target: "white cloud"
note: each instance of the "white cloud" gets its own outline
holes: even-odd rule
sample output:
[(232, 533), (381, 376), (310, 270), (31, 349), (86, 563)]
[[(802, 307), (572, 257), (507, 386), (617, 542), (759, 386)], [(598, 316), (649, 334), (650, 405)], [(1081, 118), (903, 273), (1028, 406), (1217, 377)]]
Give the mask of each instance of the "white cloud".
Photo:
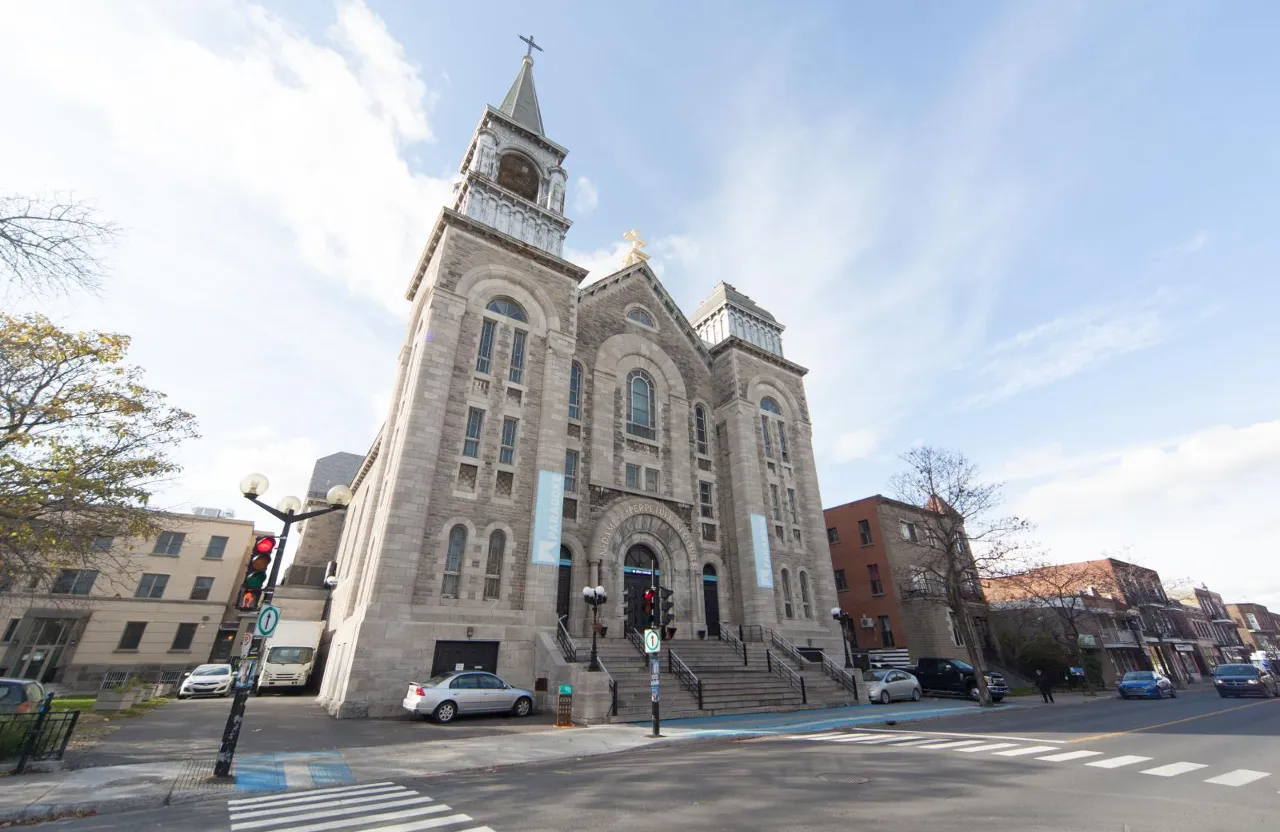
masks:
[(574, 210), (579, 214), (585, 215), (595, 211), (599, 203), (599, 198), (597, 189), (593, 182), (585, 176), (579, 176), (575, 183)]
[(1201, 229), (1188, 238), (1164, 250), (1157, 252), (1155, 259), (1158, 264), (1169, 265), (1185, 259), (1202, 250), (1209, 243), (1209, 234)]
[(835, 457), (838, 461), (845, 462), (869, 458), (876, 451), (879, 441), (879, 437), (875, 431), (867, 428), (860, 428), (841, 434), (836, 441)]
[(631, 248), (630, 242), (621, 241), (587, 252), (581, 252), (566, 247), (564, 257), (571, 262), (589, 270), (589, 274), (580, 285), (585, 286), (622, 269), (627, 255)]

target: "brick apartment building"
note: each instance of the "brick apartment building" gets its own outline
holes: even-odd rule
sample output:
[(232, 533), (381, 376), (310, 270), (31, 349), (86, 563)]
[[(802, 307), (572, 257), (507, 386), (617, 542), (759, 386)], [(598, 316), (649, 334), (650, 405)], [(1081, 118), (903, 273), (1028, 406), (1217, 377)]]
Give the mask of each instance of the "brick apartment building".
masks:
[(1226, 609), (1235, 626), (1242, 641), (1248, 651), (1266, 653), (1270, 655), (1280, 655), (1280, 617), (1270, 613), (1266, 606), (1253, 603), (1235, 603), (1226, 605)]
[[(906, 650), (912, 659), (921, 656), (964, 656), (964, 636), (939, 588), (914, 569), (926, 552), (929, 511), (878, 495), (824, 510), (839, 607), (852, 618), (848, 636), (852, 649), (869, 653), (873, 661), (884, 650)], [(987, 605), (976, 576), (966, 591), (968, 613), (972, 618), (978, 639), (991, 656), (996, 651), (989, 634)]]
[(1220, 594), (1202, 586), (1191, 589), (1170, 592), (1171, 597), (1176, 597), (1187, 611), (1188, 621), (1196, 631), (1202, 654), (1212, 667), (1224, 663), (1248, 661), (1249, 650), (1242, 638)]

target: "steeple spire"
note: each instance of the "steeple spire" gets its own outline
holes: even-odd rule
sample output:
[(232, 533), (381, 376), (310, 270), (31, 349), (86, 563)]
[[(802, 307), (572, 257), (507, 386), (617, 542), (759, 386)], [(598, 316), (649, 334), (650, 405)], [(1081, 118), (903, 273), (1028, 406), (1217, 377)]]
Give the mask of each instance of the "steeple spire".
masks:
[(498, 109), (518, 124), (540, 136), (544, 135), (541, 115), (532, 74), (533, 61), (532, 56), (533, 50), (542, 51), (542, 47), (536, 44), (533, 37), (520, 36), (528, 46), (527, 54), (522, 59), (521, 67), (515, 80)]

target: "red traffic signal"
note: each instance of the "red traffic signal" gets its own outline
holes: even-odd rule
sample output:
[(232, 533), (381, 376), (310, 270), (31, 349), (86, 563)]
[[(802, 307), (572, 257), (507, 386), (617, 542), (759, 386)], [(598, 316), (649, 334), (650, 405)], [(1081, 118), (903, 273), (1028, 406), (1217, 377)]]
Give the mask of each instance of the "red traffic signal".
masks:
[(274, 550), (277, 541), (274, 536), (269, 535), (258, 537), (255, 542), (254, 547), (255, 554), (265, 554), (269, 556)]
[[(264, 535), (256, 538), (248, 564), (242, 586), (241, 601), (239, 607), (242, 611), (248, 609), (256, 609), (261, 593), (267, 582), (273, 554), (277, 544), (276, 536)], [(256, 593), (253, 607), (245, 607), (250, 591)]]

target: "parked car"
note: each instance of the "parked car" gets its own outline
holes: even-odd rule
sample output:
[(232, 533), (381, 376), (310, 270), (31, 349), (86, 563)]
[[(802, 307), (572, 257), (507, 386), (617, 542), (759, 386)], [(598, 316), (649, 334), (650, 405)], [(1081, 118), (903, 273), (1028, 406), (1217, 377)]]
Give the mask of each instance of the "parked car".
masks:
[[(957, 659), (931, 657), (918, 659), (916, 667), (909, 670), (916, 678), (924, 691), (964, 696), (976, 701), (980, 698), (975, 669), (967, 662)], [(993, 702), (1001, 702), (1009, 690), (1002, 673), (987, 671), (983, 673)]]
[(887, 704), (894, 700), (909, 699), (916, 702), (922, 697), (922, 689), (918, 680), (907, 671), (896, 669), (870, 669), (863, 672), (863, 679), (867, 687), (869, 702)]
[(442, 724), (450, 723), (458, 714), (467, 715), (486, 713), (508, 713), (521, 717), (529, 716), (533, 711), (533, 694), (528, 690), (512, 687), (492, 673), (469, 671), (448, 673), (435, 676), (425, 682), (411, 682), (402, 704), (405, 709)]
[(1166, 695), (1173, 699), (1177, 697), (1176, 691), (1171, 681), (1162, 674), (1156, 671), (1128, 671), (1118, 685), (1119, 697), (1123, 699), (1138, 698), (1154, 698), (1163, 699)]
[(27, 679), (0, 678), (0, 714), (12, 714), (35, 713), (46, 694), (46, 690), (39, 682)]
[(234, 675), (230, 664), (205, 664), (197, 667), (183, 679), (177, 695), (180, 700), (197, 696), (226, 696), (230, 694), (234, 679)]
[(1275, 676), (1267, 670), (1251, 664), (1224, 664), (1217, 667), (1214, 673), (1214, 682), (1220, 696), (1224, 698), (1229, 697), (1250, 696), (1275, 697), (1280, 692)]

